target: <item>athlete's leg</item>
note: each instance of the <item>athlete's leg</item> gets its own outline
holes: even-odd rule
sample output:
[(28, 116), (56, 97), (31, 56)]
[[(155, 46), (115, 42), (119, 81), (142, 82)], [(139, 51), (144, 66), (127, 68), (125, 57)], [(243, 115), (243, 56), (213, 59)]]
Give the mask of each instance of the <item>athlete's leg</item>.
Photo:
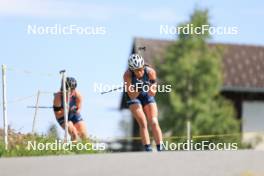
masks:
[(141, 105), (139, 104), (131, 104), (129, 107), (133, 116), (136, 120), (139, 126), (140, 130), (140, 137), (141, 135), (143, 145), (148, 145), (150, 144), (150, 140), (147, 126), (147, 121)]
[(143, 108), (146, 115), (148, 119), (148, 121), (151, 125), (152, 129), (152, 131), (156, 145), (160, 145), (162, 141), (162, 132), (159, 125), (158, 118), (158, 111), (156, 103), (150, 103), (146, 105)]
[[(68, 130), (71, 137), (72, 142), (73, 141), (77, 141), (78, 139), (78, 133), (77, 129), (76, 129), (71, 121), (68, 121)], [(65, 123), (64, 123), (61, 125), (64, 130), (65, 128)]]
[(84, 140), (88, 139), (87, 130), (85, 122), (82, 120), (74, 124), (74, 127), (77, 129), (78, 133), (78, 134), (82, 140)]

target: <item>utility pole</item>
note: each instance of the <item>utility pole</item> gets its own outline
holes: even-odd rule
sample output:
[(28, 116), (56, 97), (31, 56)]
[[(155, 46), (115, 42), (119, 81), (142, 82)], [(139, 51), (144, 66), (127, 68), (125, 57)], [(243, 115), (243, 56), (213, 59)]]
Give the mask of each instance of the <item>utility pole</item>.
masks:
[(39, 103), (40, 91), (38, 90), (37, 94), (37, 98), (35, 107), (35, 111), (33, 119), (32, 129), (32, 133), (34, 136), (35, 132), (35, 127), (37, 114), (39, 107)]

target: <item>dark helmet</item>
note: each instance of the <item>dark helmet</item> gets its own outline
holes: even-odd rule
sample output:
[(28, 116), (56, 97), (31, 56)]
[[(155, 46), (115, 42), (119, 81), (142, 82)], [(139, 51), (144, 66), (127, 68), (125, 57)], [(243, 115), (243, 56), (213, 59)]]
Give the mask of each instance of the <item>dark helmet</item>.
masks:
[[(68, 90), (70, 88), (72, 90), (76, 88), (77, 86), (77, 82), (75, 78), (71, 77), (67, 77), (66, 80), (66, 89)], [(62, 91), (62, 86), (61, 89)]]
[(66, 89), (70, 88), (71, 89), (75, 89), (77, 86), (77, 82), (75, 78), (71, 77), (67, 77), (66, 80)]

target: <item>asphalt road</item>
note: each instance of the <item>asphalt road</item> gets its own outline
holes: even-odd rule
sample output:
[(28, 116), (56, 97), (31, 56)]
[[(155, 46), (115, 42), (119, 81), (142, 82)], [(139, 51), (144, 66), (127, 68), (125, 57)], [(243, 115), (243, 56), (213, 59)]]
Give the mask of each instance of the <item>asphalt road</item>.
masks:
[(143, 153), (126, 153), (104, 154), (84, 155), (62, 156), (35, 157), (13, 158), (0, 158), (0, 176), (99, 176), (103, 175), (108, 176), (137, 176), (141, 175), (148, 176), (227, 176), (264, 176), (264, 151), (198, 151), (187, 152), (189, 151), (185, 151), (181, 152)]

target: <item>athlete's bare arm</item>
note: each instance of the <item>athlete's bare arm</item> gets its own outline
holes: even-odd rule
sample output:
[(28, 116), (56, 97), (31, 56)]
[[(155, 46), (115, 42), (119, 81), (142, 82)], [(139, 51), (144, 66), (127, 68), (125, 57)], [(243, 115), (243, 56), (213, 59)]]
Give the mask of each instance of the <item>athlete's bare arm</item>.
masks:
[[(156, 82), (152, 84), (151, 83), (150, 88), (148, 94), (151, 96), (155, 96), (156, 95), (157, 87), (157, 83)], [(149, 80), (153, 80), (152, 81), (157, 79), (156, 72), (153, 68), (149, 68), (149, 70), (148, 74)]]
[(134, 99), (139, 96), (140, 93), (138, 91), (137, 93), (134, 87), (133, 89), (131, 77), (131, 72), (128, 70), (127, 70), (124, 75), (123, 77), (125, 85), (123, 86), (125, 86), (125, 90), (126, 90), (130, 99)]

